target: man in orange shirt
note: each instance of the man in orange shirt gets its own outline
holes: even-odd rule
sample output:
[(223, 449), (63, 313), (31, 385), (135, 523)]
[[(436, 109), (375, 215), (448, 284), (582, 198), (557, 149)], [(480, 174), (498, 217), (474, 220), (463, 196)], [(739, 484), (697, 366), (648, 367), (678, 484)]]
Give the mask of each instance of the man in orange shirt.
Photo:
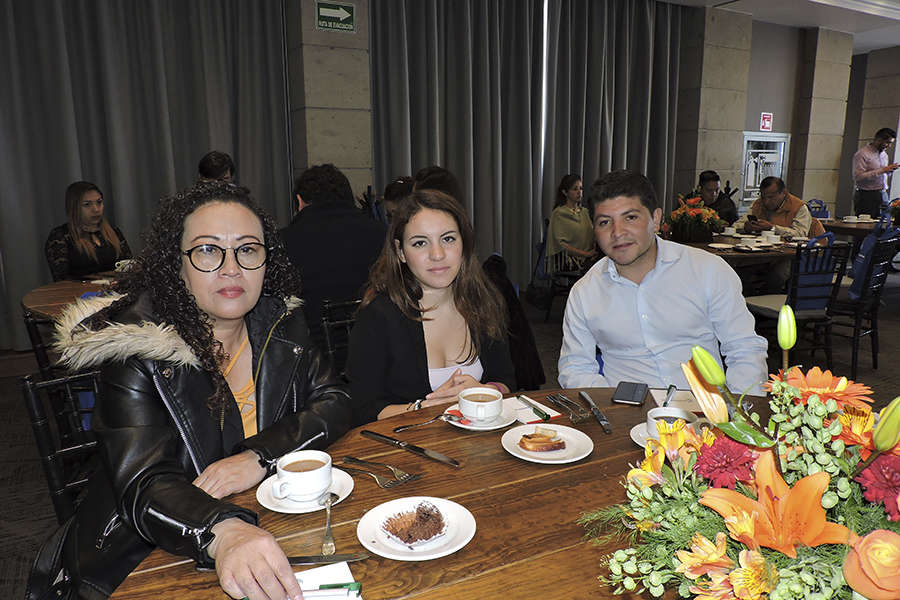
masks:
[(824, 228), (818, 220), (812, 217), (804, 201), (788, 192), (781, 178), (772, 176), (764, 178), (760, 184), (760, 196), (751, 206), (749, 212), (735, 223), (735, 227), (749, 233), (754, 233), (771, 230), (780, 236), (805, 237), (814, 237), (824, 233)]

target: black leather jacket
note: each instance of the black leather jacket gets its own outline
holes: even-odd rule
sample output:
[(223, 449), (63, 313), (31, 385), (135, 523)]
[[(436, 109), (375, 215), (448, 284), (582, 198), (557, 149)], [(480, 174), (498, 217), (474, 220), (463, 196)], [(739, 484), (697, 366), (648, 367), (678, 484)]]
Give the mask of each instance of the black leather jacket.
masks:
[(95, 408), (93, 427), (99, 439), (106, 468), (96, 477), (65, 538), (63, 562), (83, 598), (106, 598), (155, 546), (196, 560), (199, 565), (213, 565), (205, 550), (214, 537), (209, 528), (225, 518), (238, 517), (256, 525), (257, 515), (246, 509), (212, 497), (190, 483), (202, 470), (215, 461), (250, 448), (273, 470), (274, 459), (312, 440), (306, 448), (324, 448), (352, 427), (352, 410), (348, 394), (308, 342), (307, 328), (297, 302), (263, 297), (246, 319), (254, 366), (259, 434), (244, 440), (241, 419), (234, 400), (225, 412), (212, 411), (205, 405), (213, 390), (212, 377), (200, 368), (189, 347), (172, 328), (157, 323), (146, 297), (116, 316), (116, 322), (93, 332), (76, 325), (110, 300), (104, 299), (65, 318), (58, 327), (73, 334), (62, 340), (63, 359), (73, 367), (100, 366), (102, 373), (102, 394)]

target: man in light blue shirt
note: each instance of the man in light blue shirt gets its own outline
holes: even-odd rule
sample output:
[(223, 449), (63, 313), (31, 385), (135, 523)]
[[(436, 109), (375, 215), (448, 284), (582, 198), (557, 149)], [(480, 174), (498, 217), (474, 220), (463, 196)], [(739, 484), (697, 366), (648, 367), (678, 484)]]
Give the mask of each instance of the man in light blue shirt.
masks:
[[(672, 384), (684, 389), (689, 387), (679, 365), (690, 360), (692, 345), (701, 345), (714, 356), (725, 355), (727, 387), (736, 393), (762, 394), (761, 384), (767, 379), (767, 341), (754, 332), (754, 321), (741, 294), (741, 282), (732, 268), (719, 257), (705, 251), (660, 239), (656, 236), (662, 216), (653, 186), (645, 176), (633, 171), (614, 171), (596, 180), (589, 198), (595, 235), (606, 257), (599, 261), (573, 287), (568, 298), (563, 325), (563, 341), (559, 361), (559, 383), (564, 387), (614, 387), (621, 381), (641, 382), (660, 389)], [(605, 373), (598, 373), (595, 345), (601, 349)]]

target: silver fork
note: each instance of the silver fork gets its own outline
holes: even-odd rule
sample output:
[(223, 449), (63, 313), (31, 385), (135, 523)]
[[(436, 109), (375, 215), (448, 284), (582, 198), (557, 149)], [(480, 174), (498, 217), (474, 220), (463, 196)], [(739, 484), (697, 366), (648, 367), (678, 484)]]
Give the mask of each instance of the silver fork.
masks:
[(563, 409), (568, 413), (570, 421), (574, 424), (580, 423), (589, 420), (591, 415), (582, 409), (571, 400), (561, 394), (549, 394), (546, 398), (559, 408)]
[(394, 433), (398, 433), (412, 428), (427, 425), (436, 421), (441, 420), (449, 422), (450, 421), (456, 422), (460, 421), (462, 417), (446, 413), (441, 413), (428, 421), (395, 427), (393, 430)]
[(404, 483), (403, 481), (391, 479), (382, 476), (370, 471), (348, 467), (342, 467), (343, 470), (353, 473), (364, 474), (368, 475), (374, 478), (378, 486), (385, 489)]
[(342, 458), (342, 462), (346, 464), (351, 464), (377, 466), (383, 467), (389, 469), (397, 480), (401, 482), (406, 482), (416, 480), (422, 477), (420, 474), (416, 474), (408, 473), (398, 468), (388, 464), (360, 459), (352, 456), (346, 456)]

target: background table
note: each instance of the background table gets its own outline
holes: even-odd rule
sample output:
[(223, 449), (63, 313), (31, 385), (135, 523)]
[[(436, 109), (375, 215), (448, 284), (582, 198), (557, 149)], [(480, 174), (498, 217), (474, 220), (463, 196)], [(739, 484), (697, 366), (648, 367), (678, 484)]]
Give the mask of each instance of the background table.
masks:
[(29, 312), (39, 317), (54, 319), (60, 315), (65, 307), (73, 302), (86, 292), (98, 292), (104, 289), (104, 285), (95, 283), (91, 281), (83, 281), (65, 280), (44, 285), (29, 292), (23, 297), (21, 304), (24, 311)]
[(873, 229), (877, 221), (873, 221), (861, 223), (849, 223), (837, 220), (826, 220), (821, 222), (826, 230), (841, 235), (845, 235), (853, 237), (854, 241), (858, 241), (864, 239)]
[[(785, 243), (757, 251), (742, 252), (731, 249), (718, 249), (710, 247), (708, 243), (692, 243), (686, 244), (704, 250), (722, 257), (732, 268), (773, 263), (783, 260), (790, 260), (796, 252), (796, 244)], [(714, 243), (719, 243), (735, 245), (743, 242), (742, 238), (720, 235), (714, 235)]]
[[(620, 481), (631, 464), (643, 458), (643, 451), (628, 437), (631, 427), (643, 421), (651, 398), (643, 408), (609, 403), (613, 389), (589, 390), (612, 424), (613, 433), (607, 436), (594, 420), (573, 426), (593, 438), (594, 450), (588, 457), (569, 464), (535, 464), (512, 456), (503, 449), (499, 440), (506, 429), (484, 432), (469, 431), (441, 422), (397, 434), (390, 432), (397, 425), (423, 421), (441, 412), (445, 407), (433, 407), (387, 419), (353, 430), (328, 449), (338, 469), (343, 455), (386, 462), (423, 475), (422, 479), (386, 490), (377, 487), (369, 476), (354, 476), (355, 487), (348, 498), (333, 508), (333, 531), (338, 553), (364, 551), (356, 536), (356, 525), (366, 511), (390, 499), (408, 496), (438, 496), (459, 503), (472, 512), (478, 526), (474, 537), (465, 547), (448, 556), (424, 562), (400, 562), (376, 556), (349, 565), (367, 600), (406, 598), (459, 600), (497, 598), (629, 598), (633, 596), (615, 596), (595, 578), (606, 570), (600, 562), (604, 555), (624, 543), (598, 547), (584, 538), (584, 529), (575, 522), (582, 513), (625, 500)], [(214, 573), (196, 571), (192, 563), (156, 549), (119, 588), (112, 598), (142, 598), (225, 599)], [(259, 506), (253, 489), (234, 496), (232, 500), (259, 513), (261, 526), (274, 534), (288, 555), (319, 553), (324, 526), (324, 512), (294, 515), (276, 513)], [(461, 461), (459, 470), (359, 436), (363, 427), (433, 449)], [(539, 401), (552, 389), (528, 394)], [(564, 390), (570, 398), (577, 399), (577, 390)], [(571, 426), (567, 417), (551, 422)]]

